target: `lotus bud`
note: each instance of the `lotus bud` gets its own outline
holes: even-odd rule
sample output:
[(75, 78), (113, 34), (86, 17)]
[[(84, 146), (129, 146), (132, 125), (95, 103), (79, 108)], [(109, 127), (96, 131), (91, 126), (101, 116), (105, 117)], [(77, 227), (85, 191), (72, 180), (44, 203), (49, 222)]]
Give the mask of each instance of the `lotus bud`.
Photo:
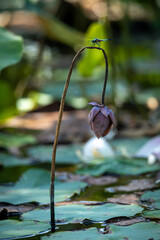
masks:
[(107, 106), (101, 105), (95, 102), (91, 102), (90, 105), (94, 106), (90, 112), (88, 118), (89, 116), (89, 120), (92, 131), (94, 132), (98, 139), (99, 138), (102, 136), (104, 136), (103, 137), (107, 135), (112, 127), (113, 126), (117, 125), (116, 124), (115, 118), (113, 113)]

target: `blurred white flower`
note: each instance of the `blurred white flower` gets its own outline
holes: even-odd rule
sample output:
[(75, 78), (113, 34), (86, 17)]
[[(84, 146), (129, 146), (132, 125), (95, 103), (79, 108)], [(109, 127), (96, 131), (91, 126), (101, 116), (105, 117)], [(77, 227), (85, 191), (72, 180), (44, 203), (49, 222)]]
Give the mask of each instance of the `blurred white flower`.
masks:
[(87, 162), (91, 162), (93, 159), (98, 158), (105, 158), (114, 156), (114, 151), (108, 142), (103, 138), (97, 139), (96, 137), (92, 137), (94, 138), (89, 139), (84, 146), (82, 151), (81, 158), (83, 161)]

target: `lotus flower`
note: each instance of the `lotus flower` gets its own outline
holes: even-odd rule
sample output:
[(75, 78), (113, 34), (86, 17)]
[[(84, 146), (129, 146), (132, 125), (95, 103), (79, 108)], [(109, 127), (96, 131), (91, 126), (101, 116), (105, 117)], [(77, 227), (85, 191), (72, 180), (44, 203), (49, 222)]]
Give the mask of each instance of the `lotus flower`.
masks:
[(107, 135), (112, 127), (113, 126), (117, 125), (116, 124), (115, 118), (113, 113), (107, 106), (101, 105), (95, 102), (91, 102), (90, 105), (94, 106), (90, 112), (88, 118), (89, 116), (89, 120), (92, 131), (94, 132), (98, 139), (99, 138), (102, 136), (104, 136), (103, 137)]

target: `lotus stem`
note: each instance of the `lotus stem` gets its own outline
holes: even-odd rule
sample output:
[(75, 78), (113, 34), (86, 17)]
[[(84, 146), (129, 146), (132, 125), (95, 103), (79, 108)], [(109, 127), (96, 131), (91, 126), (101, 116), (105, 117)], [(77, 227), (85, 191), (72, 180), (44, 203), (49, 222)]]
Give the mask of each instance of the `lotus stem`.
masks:
[(51, 211), (50, 209), (51, 219), (51, 231), (54, 232), (55, 232), (56, 225), (55, 222), (55, 212), (54, 195), (54, 191), (55, 173), (55, 169), (56, 153), (58, 141), (58, 137), (59, 135), (62, 118), (65, 100), (66, 96), (70, 81), (70, 79), (74, 65), (79, 55), (86, 49), (94, 49), (101, 50), (103, 53), (105, 61), (105, 66), (106, 64), (105, 71), (105, 76), (102, 94), (102, 105), (104, 105), (105, 92), (106, 88), (107, 81), (108, 75), (108, 62), (106, 54), (104, 50), (105, 49), (103, 49), (99, 47), (89, 47), (87, 46), (78, 51), (74, 57), (70, 66), (69, 72), (67, 78), (64, 88), (61, 100), (58, 118), (56, 129), (55, 137), (53, 147), (52, 157), (51, 170), (51, 175), (50, 194), (50, 203)]

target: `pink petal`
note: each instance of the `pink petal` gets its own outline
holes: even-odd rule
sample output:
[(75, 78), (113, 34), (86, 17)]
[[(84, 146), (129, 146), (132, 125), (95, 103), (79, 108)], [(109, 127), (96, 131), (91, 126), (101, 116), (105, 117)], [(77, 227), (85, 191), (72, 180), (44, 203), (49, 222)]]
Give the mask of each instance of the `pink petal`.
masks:
[(101, 105), (95, 102), (91, 102), (87, 104), (90, 104), (88, 105), (96, 106), (100, 107)]
[(93, 122), (90, 122), (90, 125), (92, 132), (94, 127), (93, 126)]
[(106, 107), (101, 108), (101, 113), (107, 118), (109, 113), (108, 110), (109, 109), (105, 106)]
[(106, 118), (100, 111), (96, 116), (93, 121), (93, 130), (95, 134), (98, 137), (96, 138), (100, 138), (107, 130), (110, 126), (111, 124), (112, 126), (110, 118)]
[(88, 117), (90, 122), (93, 121), (93, 120), (100, 110), (100, 108), (98, 107), (93, 107), (91, 111), (89, 113)]
[(111, 124), (102, 136), (104, 137), (105, 136), (108, 134), (112, 127), (112, 124)]
[(108, 108), (109, 116), (115, 128), (116, 125), (116, 122), (113, 112), (109, 109)]

